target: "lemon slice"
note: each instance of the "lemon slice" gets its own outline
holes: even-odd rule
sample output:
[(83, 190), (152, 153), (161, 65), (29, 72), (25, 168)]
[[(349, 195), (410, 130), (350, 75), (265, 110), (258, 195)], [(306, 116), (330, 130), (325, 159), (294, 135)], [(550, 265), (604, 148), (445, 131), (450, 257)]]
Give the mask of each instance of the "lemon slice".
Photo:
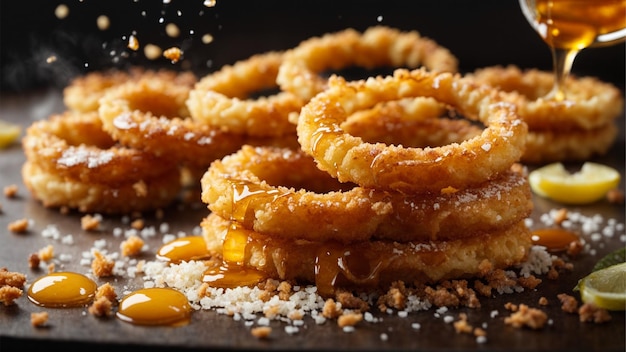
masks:
[(584, 278), (578, 283), (577, 287), (580, 291), (581, 298), (584, 303), (590, 303), (596, 305), (597, 307), (615, 311), (622, 310), (626, 310), (626, 263), (621, 263), (593, 272)]
[(21, 130), (20, 126), (15, 124), (9, 123), (4, 121), (0, 121), (0, 149), (3, 149), (7, 147), (16, 140), (20, 136)]
[(562, 163), (556, 163), (550, 164), (532, 171), (529, 175), (529, 182), (533, 192), (538, 195), (559, 202), (567, 204), (586, 204), (595, 202), (605, 197), (608, 191), (617, 187), (620, 180), (620, 175), (618, 171), (608, 166), (591, 162), (585, 162), (579, 172), (571, 173), (566, 170)]

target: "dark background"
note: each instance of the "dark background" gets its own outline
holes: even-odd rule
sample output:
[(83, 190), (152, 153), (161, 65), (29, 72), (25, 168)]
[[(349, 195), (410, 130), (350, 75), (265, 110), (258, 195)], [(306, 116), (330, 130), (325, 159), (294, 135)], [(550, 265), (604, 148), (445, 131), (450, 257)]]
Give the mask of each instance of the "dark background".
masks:
[[(448, 48), (459, 58), (462, 72), (485, 66), (515, 64), (522, 67), (534, 67), (551, 70), (551, 52), (522, 16), (517, 0), (432, 0), (428, 1), (378, 0), (342, 1), (338, 0), (292, 1), (264, 0), (258, 1), (218, 0), (215, 7), (205, 7), (202, 0), (172, 0), (168, 5), (159, 0), (71, 1), (37, 0), (33, 1), (1, 1), (0, 6), (0, 90), (5, 91), (22, 91), (49, 85), (63, 87), (72, 76), (106, 67), (138, 65), (192, 70), (199, 74), (205, 74), (222, 66), (263, 51), (289, 49), (308, 37), (351, 27), (361, 30), (379, 24), (406, 30), (415, 30)], [(624, 87), (625, 46), (621, 45), (583, 50), (575, 62), (573, 73), (580, 75), (592, 75)], [(165, 48), (176, 46), (184, 50), (184, 59), (174, 64), (163, 58), (153, 61), (146, 60), (141, 50), (136, 52), (126, 49), (126, 38), (134, 31), (141, 44), (153, 43)], [(175, 22), (181, 30), (180, 38), (170, 38), (164, 33), (167, 22)], [(61, 2), (70, 8), (69, 16), (64, 19), (55, 18), (54, 9)], [(101, 31), (95, 26), (98, 15), (108, 15), (111, 24), (107, 30)], [(209, 32), (215, 39), (210, 45), (202, 43), (201, 37)], [(46, 59), (55, 56), (57, 61), (47, 64)]]

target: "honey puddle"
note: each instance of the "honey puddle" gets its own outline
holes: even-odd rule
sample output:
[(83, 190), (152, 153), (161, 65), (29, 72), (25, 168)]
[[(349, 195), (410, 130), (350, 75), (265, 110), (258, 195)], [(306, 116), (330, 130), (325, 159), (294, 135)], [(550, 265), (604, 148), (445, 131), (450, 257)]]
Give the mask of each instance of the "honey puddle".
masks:
[(84, 306), (90, 303), (94, 298), (97, 287), (96, 283), (92, 280), (84, 275), (70, 272), (57, 272), (48, 274), (39, 278), (32, 283), (28, 291), (28, 296), (29, 300), (37, 305), (44, 307), (75, 307)]
[(533, 231), (531, 239), (534, 245), (543, 246), (550, 252), (566, 251), (572, 243), (580, 241), (580, 238), (577, 234), (567, 230), (559, 228), (548, 228), (546, 229), (541, 229)]
[(183, 261), (198, 260), (208, 258), (210, 254), (207, 249), (204, 239), (200, 236), (189, 236), (176, 239), (164, 245), (158, 250), (157, 255), (158, 259), (175, 263), (179, 263)]
[(191, 307), (186, 296), (179, 291), (169, 288), (147, 288), (138, 290), (127, 295), (120, 301), (117, 316), (120, 320), (138, 325), (165, 325), (178, 327), (183, 326), (189, 323), (191, 315)]

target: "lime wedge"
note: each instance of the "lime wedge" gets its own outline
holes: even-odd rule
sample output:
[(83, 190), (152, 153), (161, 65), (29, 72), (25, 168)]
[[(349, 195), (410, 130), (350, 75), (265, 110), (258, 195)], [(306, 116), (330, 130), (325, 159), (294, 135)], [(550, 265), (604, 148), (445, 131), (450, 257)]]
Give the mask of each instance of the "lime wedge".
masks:
[(0, 149), (3, 149), (7, 147), (12, 143), (17, 140), (21, 133), (21, 129), (19, 125), (14, 124), (0, 120)]
[(583, 302), (593, 304), (600, 308), (615, 311), (626, 310), (626, 263), (621, 263), (596, 271), (581, 279), (577, 286), (580, 292), (581, 298)]
[(571, 173), (566, 170), (562, 163), (555, 163), (544, 166), (533, 171), (529, 175), (529, 181), (531, 188), (535, 194), (565, 204), (587, 204), (595, 202), (605, 197), (608, 191), (617, 187), (620, 180), (620, 175), (618, 171), (611, 167), (593, 162), (585, 162), (579, 172)]

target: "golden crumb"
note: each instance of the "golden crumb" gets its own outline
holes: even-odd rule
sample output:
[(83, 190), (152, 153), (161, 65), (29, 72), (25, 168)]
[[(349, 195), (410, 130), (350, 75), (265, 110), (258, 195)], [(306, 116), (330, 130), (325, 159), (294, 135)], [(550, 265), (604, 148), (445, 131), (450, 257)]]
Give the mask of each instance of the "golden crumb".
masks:
[(625, 196), (623, 191), (618, 189), (612, 189), (607, 193), (606, 197), (608, 201), (609, 202), (613, 204), (624, 204), (625, 200)]
[(128, 39), (127, 48), (132, 49), (130, 50), (136, 51), (138, 50), (140, 45), (138, 40), (135, 35), (130, 35)]
[(23, 287), (26, 281), (26, 275), (18, 272), (11, 272), (6, 268), (0, 268), (0, 286), (7, 286), (16, 287), (20, 288)]
[(108, 277), (113, 275), (114, 261), (110, 260), (103, 254), (96, 250), (93, 254), (94, 254), (94, 258), (91, 264), (91, 268), (93, 273), (96, 277)]
[(263, 310), (264, 316), (270, 319), (274, 319), (275, 317), (279, 316), (281, 312), (281, 308), (279, 305), (275, 304), (268, 307)]
[(66, 206), (61, 206), (59, 209), (60, 214), (64, 215), (68, 215), (70, 212), (70, 208)]
[(100, 229), (101, 219), (101, 217), (97, 216), (87, 215), (85, 215), (81, 217), (81, 228), (86, 231), (96, 231)]
[(251, 329), (251, 335), (255, 337), (261, 339), (265, 339), (270, 337), (272, 330), (272, 328), (268, 326), (259, 326)]
[(55, 263), (50, 263), (47, 267), (47, 272), (50, 273), (56, 272), (55, 271)]
[(112, 306), (113, 306), (112, 302), (106, 297), (102, 296), (95, 299), (88, 309), (88, 312), (93, 315), (99, 317), (107, 317), (113, 314)]
[(406, 306), (407, 296), (406, 288), (403, 282), (394, 282), (390, 287), (385, 294), (380, 296), (377, 303), (378, 307), (380, 311), (385, 311), (389, 307), (394, 308), (399, 310), (403, 310)]
[(487, 336), (487, 334), (486, 330), (482, 329), (483, 328), (475, 327), (473, 331), (474, 336)]
[(172, 47), (165, 50), (164, 49), (163, 55), (164, 57), (169, 59), (173, 63), (174, 63), (178, 62), (181, 58), (183, 53), (181, 49), (176, 47)]
[(453, 323), (454, 328), (457, 334), (458, 333), (470, 333), (474, 330), (473, 329), (472, 325), (469, 324), (467, 320), (467, 316), (465, 313), (461, 313), (458, 320)]
[(22, 234), (27, 232), (29, 228), (29, 223), (28, 219), (23, 218), (25, 219), (22, 219), (16, 220), (8, 224), (7, 229), (12, 232)]
[(450, 186), (447, 187), (442, 189), (441, 188), (440, 192), (442, 195), (451, 194), (455, 193), (459, 191), (458, 189)]
[(10, 306), (15, 304), (15, 300), (22, 296), (23, 290), (17, 287), (5, 285), (6, 286), (0, 286), (0, 303), (2, 303), (6, 306)]
[(143, 197), (147, 196), (148, 192), (147, 186), (145, 182), (142, 180), (139, 181), (133, 184), (133, 188), (135, 192), (138, 197)]
[(96, 292), (95, 297), (98, 298), (103, 297), (107, 299), (113, 303), (115, 303), (117, 299), (117, 295), (113, 286), (109, 283), (106, 283), (100, 286), (99, 286)]
[(607, 310), (598, 307), (592, 304), (586, 303), (582, 305), (578, 310), (579, 318), (580, 322), (592, 322), (597, 324), (602, 323), (608, 322), (612, 319), (610, 315)]
[(165, 214), (163, 209), (158, 209), (155, 211), (155, 215), (154, 215), (156, 219), (160, 219), (159, 220), (164, 218)]
[(339, 327), (355, 326), (358, 323), (363, 320), (363, 314), (359, 312), (358, 313), (352, 312), (345, 312), (337, 318), (337, 323)]
[(303, 319), (305, 314), (300, 310), (292, 310), (287, 314), (287, 318), (291, 319), (292, 320), (301, 320)]
[(334, 319), (341, 315), (343, 311), (342, 312), (341, 306), (334, 301), (334, 300), (329, 298), (325, 302), (324, 307), (323, 305), (322, 315), (327, 318), (330, 319)]
[(41, 260), (38, 254), (39, 253), (31, 253), (28, 258), (28, 264), (30, 269), (38, 269), (41, 262)]
[(356, 296), (351, 292), (344, 291), (339, 289), (335, 294), (335, 300), (340, 304), (343, 309), (349, 309), (358, 310), (363, 312), (369, 309), (369, 304), (362, 299)]
[(35, 312), (31, 313), (30, 319), (32, 327), (42, 327), (46, 325), (49, 317), (48, 312), (44, 311), (42, 312)]
[(549, 304), (548, 299), (545, 297), (543, 296), (539, 298), (538, 303), (540, 305), (545, 306)]
[(527, 289), (535, 289), (542, 281), (541, 279), (537, 278), (533, 275), (529, 275), (528, 277), (519, 277), (517, 281), (519, 285)]
[(535, 308), (531, 308), (524, 304), (520, 304), (517, 311), (513, 313), (508, 317), (506, 317), (504, 321), (506, 325), (509, 325), (516, 328), (528, 327), (535, 330), (542, 329), (545, 325), (548, 319), (547, 314), (540, 310)]
[(208, 283), (204, 282), (198, 287), (197, 291), (198, 297), (201, 298), (207, 297), (207, 291), (210, 287), (210, 285)]
[(53, 245), (49, 245), (39, 250), (37, 254), (41, 261), (47, 262), (53, 259), (54, 257), (54, 247)]
[(145, 227), (145, 223), (143, 219), (139, 218), (134, 220), (133, 220), (131, 224), (130, 225), (133, 229), (137, 230), (141, 230)]
[(292, 286), (289, 282), (285, 281), (281, 281), (276, 289), (280, 292), (278, 293), (282, 293), (288, 295), (284, 298), (288, 299), (289, 295), (291, 295), (292, 291)]
[(584, 248), (583, 242), (579, 240), (575, 241), (573, 241), (569, 244), (566, 252), (570, 257), (574, 257), (580, 254)]
[(512, 312), (516, 312), (518, 309), (518, 305), (515, 304), (511, 302), (508, 302), (504, 304), (505, 309), (506, 309)]
[(575, 297), (573, 297), (573, 296), (563, 293), (557, 295), (557, 297), (560, 301), (562, 305), (561, 304), (561, 309), (566, 312), (571, 313), (575, 313), (578, 309), (578, 303)]
[(563, 221), (567, 220), (568, 216), (568, 211), (566, 208), (562, 208), (560, 209), (554, 213), (553, 218), (556, 224), (560, 225), (564, 222)]
[(18, 186), (14, 184), (10, 184), (12, 185), (5, 186), (4, 189), (4, 194), (6, 198), (14, 198), (17, 196), (18, 192)]
[(144, 245), (144, 241), (138, 236), (132, 235), (120, 244), (120, 247), (122, 256), (135, 256), (141, 253)]

